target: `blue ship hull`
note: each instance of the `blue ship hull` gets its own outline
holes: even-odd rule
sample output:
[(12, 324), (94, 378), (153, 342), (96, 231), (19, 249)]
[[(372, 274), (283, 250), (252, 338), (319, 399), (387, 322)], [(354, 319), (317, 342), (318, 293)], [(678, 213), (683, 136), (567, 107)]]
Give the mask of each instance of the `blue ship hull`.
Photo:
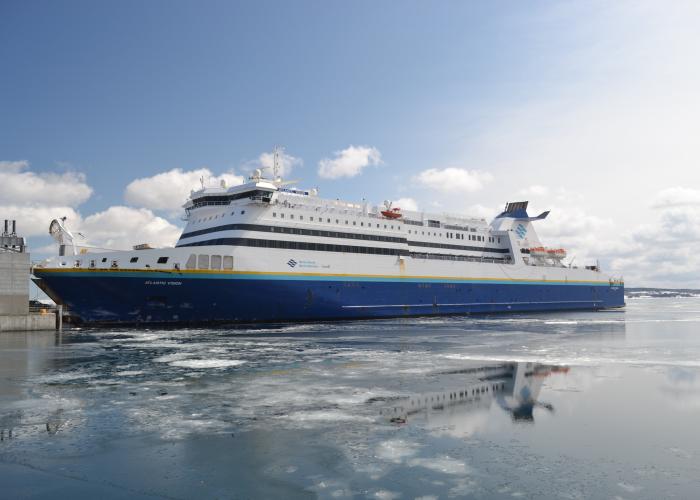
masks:
[(536, 311), (591, 310), (620, 307), (624, 306), (624, 286), (605, 283), (511, 282), (481, 280), (409, 279), (398, 278), (286, 276), (137, 272), (67, 272), (35, 269), (38, 285), (54, 299), (68, 307), (69, 311), (88, 324), (196, 324), (331, 320), (412, 316)]

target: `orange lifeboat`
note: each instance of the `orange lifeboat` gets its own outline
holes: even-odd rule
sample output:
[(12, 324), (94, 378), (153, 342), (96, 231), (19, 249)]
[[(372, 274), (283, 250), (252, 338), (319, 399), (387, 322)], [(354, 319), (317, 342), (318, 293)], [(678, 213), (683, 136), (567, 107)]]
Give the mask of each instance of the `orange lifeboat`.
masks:
[(400, 212), (400, 208), (397, 207), (395, 208), (388, 209), (380, 212), (385, 217), (391, 219), (397, 219), (403, 216)]
[(547, 252), (548, 256), (552, 258), (560, 260), (566, 257), (567, 254), (565, 250), (561, 248), (557, 249), (548, 249)]
[(534, 256), (535, 257), (544, 257), (548, 256), (548, 250), (543, 247), (535, 247), (533, 248), (529, 248), (530, 255)]

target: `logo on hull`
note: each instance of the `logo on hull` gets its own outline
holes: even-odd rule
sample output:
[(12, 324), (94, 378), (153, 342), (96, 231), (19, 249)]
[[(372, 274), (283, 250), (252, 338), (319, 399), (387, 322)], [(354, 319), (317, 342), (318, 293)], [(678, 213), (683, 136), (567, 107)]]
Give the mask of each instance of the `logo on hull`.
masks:
[(294, 259), (290, 259), (287, 263), (291, 268), (294, 268), (297, 264), (297, 263)]

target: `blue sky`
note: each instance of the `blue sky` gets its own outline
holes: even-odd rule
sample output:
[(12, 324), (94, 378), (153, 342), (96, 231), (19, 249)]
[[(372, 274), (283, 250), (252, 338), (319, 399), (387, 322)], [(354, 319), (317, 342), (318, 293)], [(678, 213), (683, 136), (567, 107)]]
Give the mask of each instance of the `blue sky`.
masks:
[[(74, 209), (78, 225), (114, 206), (140, 210), (141, 225), (159, 218), (176, 227), (182, 224), (172, 210), (125, 193), (129, 183), (176, 169), (244, 175), (277, 143), (297, 160), (290, 175), (334, 198), (402, 199), (423, 209), (491, 215), (507, 200), (530, 198), (535, 208), (555, 208), (545, 236), (574, 250), (583, 259), (601, 258), (609, 268), (642, 284), (700, 285), (700, 252), (678, 253), (679, 240), (694, 246), (699, 229), (693, 222), (700, 203), (699, 151), (695, 134), (700, 100), (696, 97), (699, 11), (693, 3), (629, 2), (156, 2), (4, 2), (0, 6), (0, 157), (6, 163), (5, 184), (42, 180), (57, 186), (68, 180), (92, 191), (46, 202), (40, 189), (20, 197), (0, 187), (0, 210), (30, 220), (63, 207)], [(382, 159), (348, 177), (321, 178), (318, 163), (352, 146), (372, 148)], [(650, 233), (669, 235), (668, 249), (674, 255), (646, 253), (644, 237)], [(48, 242), (31, 229), (32, 244), (41, 254)], [(440, 187), (440, 178), (455, 189)]]
[[(8, 159), (29, 159), (36, 170), (55, 169), (58, 163), (85, 172), (97, 195), (85, 205), (92, 210), (121, 201), (121, 189), (131, 178), (151, 174), (176, 166), (187, 168), (205, 165), (219, 171), (253, 159), (275, 144), (284, 144), (292, 155), (304, 158), (306, 167), (297, 174), (313, 183), (315, 162), (351, 144), (369, 144), (381, 150), (387, 170), (411, 171), (451, 161), (465, 139), (463, 134), (494, 109), (527, 93), (527, 84), (536, 84), (548, 69), (538, 54), (542, 41), (517, 14), (518, 1), (499, 9), (463, 2), (447, 3), (436, 9), (426, 2), (396, 4), (376, 2), (340, 3), (252, 2), (244, 6), (228, 2), (152, 2), (116, 3), (110, 8), (91, 2), (48, 2), (36, 5), (19, 2), (4, 6), (1, 58), (10, 78), (1, 79), (4, 114), (10, 120), (0, 139), (0, 148)], [(376, 183), (360, 178), (330, 188), (350, 197), (364, 191), (381, 199), (396, 193), (381, 191)]]

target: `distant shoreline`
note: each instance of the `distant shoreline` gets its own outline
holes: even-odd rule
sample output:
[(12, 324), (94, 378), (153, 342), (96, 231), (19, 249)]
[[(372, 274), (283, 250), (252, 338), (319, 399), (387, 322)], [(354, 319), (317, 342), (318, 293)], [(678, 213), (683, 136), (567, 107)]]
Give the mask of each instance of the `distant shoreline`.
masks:
[(696, 297), (700, 297), (700, 290), (694, 289), (681, 289), (659, 288), (648, 288), (641, 287), (637, 288), (625, 288), (625, 296), (629, 298), (639, 298), (643, 297), (658, 298), (672, 298), (685, 297), (689, 298)]

